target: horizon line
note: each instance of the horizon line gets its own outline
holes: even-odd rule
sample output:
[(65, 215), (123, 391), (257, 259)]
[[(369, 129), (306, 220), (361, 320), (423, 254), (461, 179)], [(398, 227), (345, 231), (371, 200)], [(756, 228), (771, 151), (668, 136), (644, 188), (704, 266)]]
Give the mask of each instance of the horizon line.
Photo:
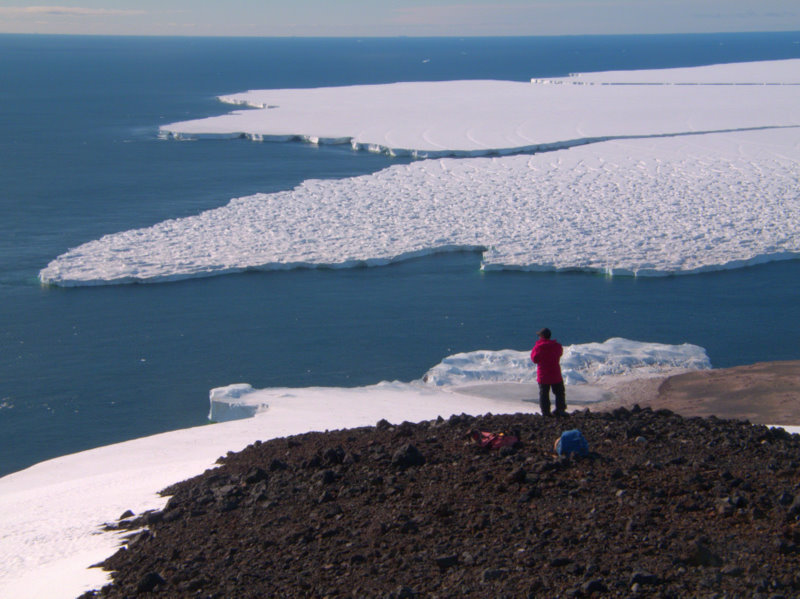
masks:
[(495, 34), (468, 34), (460, 35), (450, 34), (428, 35), (272, 35), (185, 34), (112, 33), (104, 33), (6, 32), (0, 31), (0, 36), (72, 37), (121, 38), (168, 38), (247, 39), (326, 39), (335, 40), (386, 39), (511, 39), (586, 37), (638, 37), (695, 36), (718, 35), (722, 36), (778, 34), (800, 34), (800, 29), (793, 30), (756, 30), (732, 31), (637, 33), (576, 33), (515, 35)]

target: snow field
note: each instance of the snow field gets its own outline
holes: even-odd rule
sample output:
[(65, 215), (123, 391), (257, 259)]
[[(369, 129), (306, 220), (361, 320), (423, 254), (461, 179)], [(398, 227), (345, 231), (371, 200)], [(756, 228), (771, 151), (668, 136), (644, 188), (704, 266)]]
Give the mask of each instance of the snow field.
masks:
[[(382, 418), (394, 423), (427, 420), (463, 413), (539, 412), (533, 385), (525, 398), (509, 396), (502, 384), (535, 381), (535, 370), (526, 351), (477, 351), (448, 357), (424, 375), (427, 382), (385, 382), (362, 388), (255, 389), (243, 383), (210, 390), (210, 419), (231, 421), (142, 438), (53, 459), (0, 479), (0, 597), (70, 599), (109, 580), (106, 572), (87, 568), (113, 554), (121, 541), (119, 534), (101, 531), (103, 524), (116, 521), (129, 508), (137, 514), (149, 509), (161, 509), (167, 500), (157, 495), (159, 490), (211, 468), (220, 455), (240, 450), (252, 442), (307, 432), (373, 425)], [(604, 375), (650, 376), (676, 369), (709, 368), (704, 349), (691, 345), (673, 346), (610, 338), (607, 342), (567, 346), (563, 362), (568, 381), (597, 383)], [(470, 394), (473, 383), (497, 383), (500, 393)], [(568, 398), (572, 398), (576, 389), (585, 385), (569, 385)]]

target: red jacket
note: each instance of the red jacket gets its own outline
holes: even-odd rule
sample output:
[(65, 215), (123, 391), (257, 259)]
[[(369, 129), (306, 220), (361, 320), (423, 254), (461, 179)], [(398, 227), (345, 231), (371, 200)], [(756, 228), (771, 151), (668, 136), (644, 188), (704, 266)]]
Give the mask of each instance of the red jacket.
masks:
[(535, 344), (531, 352), (531, 359), (537, 366), (537, 379), (538, 383), (551, 384), (563, 382), (559, 361), (563, 351), (562, 345), (555, 340), (551, 339), (549, 340), (540, 338)]

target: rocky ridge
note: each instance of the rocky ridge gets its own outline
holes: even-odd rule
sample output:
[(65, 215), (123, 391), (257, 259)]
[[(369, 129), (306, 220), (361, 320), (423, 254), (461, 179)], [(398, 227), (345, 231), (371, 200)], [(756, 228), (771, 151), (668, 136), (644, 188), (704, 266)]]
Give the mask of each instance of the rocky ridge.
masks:
[[(219, 459), (220, 466), (162, 491), (171, 497), (163, 511), (135, 515), (128, 512), (107, 528), (130, 530), (125, 546), (98, 566), (112, 571), (113, 583), (81, 597), (156, 597), (219, 598), (278, 597), (751, 597), (800, 597), (800, 436), (742, 421), (680, 416), (669, 411), (632, 406), (606, 413), (576, 412), (562, 420), (527, 414), (459, 416), (429, 422), (393, 424), (381, 420), (375, 427), (307, 434), (261, 442)], [(580, 429), (591, 445), (589, 456), (558, 457), (552, 445), (562, 430)], [(492, 450), (480, 447), (469, 435), (473, 430), (512, 433), (521, 439), (515, 446)]]

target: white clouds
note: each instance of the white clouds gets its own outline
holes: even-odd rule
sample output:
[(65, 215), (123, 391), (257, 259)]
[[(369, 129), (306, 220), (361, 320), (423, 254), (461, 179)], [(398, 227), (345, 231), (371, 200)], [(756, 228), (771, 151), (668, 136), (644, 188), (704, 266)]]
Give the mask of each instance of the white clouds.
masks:
[(494, 2), (487, 0), (455, 0), (451, 2), (427, 1), (394, 6), (385, 21), (411, 35), (425, 33), (451, 35), (524, 35), (682, 33), (795, 30), (800, 27), (800, 9), (795, 0), (664, 0), (645, 2), (637, 0), (541, 0)]
[(749, 10), (747, 11), (724, 13), (719, 12), (697, 13), (692, 14), (693, 18), (714, 20), (727, 19), (734, 21), (749, 22), (753, 20), (793, 20), (797, 23), (800, 18), (800, 10), (788, 11)]
[[(340, 36), (344, 37), (419, 36), (493, 36), (647, 34), (800, 30), (800, 8), (796, 0), (573, 0), (352, 0), (294, 0), (290, 2), (242, 0), (229, 0), (224, 3), (207, 0), (55, 0), (66, 5), (27, 6), (25, 0), (9, 0), (17, 6), (0, 7), (0, 33), (61, 33), (117, 35), (169, 35), (182, 34), (220, 36), (254, 35), (259, 36)], [(174, 13), (181, 13), (181, 24), (174, 24)]]
[(32, 16), (85, 16), (94, 17), (117, 16), (137, 16), (147, 14), (146, 11), (97, 8), (54, 6), (13, 6), (9, 7), (0, 7), (0, 15), (5, 16), (17, 17)]

